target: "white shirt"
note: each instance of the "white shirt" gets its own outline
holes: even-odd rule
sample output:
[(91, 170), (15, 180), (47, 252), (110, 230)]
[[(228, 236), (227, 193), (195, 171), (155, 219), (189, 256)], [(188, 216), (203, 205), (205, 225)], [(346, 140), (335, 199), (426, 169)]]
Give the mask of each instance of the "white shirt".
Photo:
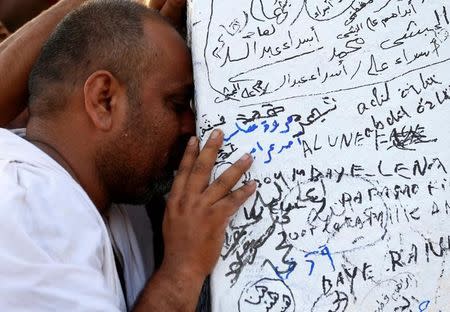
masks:
[[(60, 165), (38, 148), (16, 135), (0, 128), (0, 311), (14, 312), (19, 311), (126, 311), (126, 306), (118, 275), (116, 270), (111, 242), (105, 223), (98, 211), (86, 193)], [(141, 257), (132, 228), (124, 210), (117, 208), (112, 211), (110, 220), (112, 236), (124, 259), (125, 276), (127, 287), (127, 300), (133, 303), (146, 280)]]

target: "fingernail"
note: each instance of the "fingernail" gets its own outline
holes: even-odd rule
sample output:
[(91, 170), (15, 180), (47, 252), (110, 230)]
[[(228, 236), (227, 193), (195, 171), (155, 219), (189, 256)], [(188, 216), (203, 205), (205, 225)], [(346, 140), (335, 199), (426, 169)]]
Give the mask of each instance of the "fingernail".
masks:
[(256, 181), (252, 180), (248, 182), (247, 182), (246, 186), (250, 188), (252, 188), (256, 187)]
[(211, 139), (215, 139), (218, 138), (219, 134), (220, 136), (221, 131), (217, 129), (216, 129), (211, 133), (210, 137)]
[(251, 155), (247, 153), (245, 153), (240, 159), (240, 161), (246, 162), (250, 157), (251, 159)]
[(197, 141), (197, 138), (194, 136), (193, 136), (189, 139), (188, 144), (190, 146), (194, 145)]

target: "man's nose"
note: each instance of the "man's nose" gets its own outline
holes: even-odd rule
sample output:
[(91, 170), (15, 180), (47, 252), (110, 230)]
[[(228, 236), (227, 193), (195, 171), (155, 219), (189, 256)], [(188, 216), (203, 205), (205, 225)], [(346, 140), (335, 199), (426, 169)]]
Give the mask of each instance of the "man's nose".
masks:
[(194, 136), (195, 134), (195, 117), (194, 113), (192, 109), (188, 109), (182, 116), (181, 125), (181, 132), (183, 135)]

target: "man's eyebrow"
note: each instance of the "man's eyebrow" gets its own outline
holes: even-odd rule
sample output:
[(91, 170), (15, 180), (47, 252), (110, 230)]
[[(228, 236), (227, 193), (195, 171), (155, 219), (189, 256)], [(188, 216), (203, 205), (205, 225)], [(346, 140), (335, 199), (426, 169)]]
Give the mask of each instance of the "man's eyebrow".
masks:
[(188, 83), (180, 86), (175, 87), (169, 92), (173, 95), (180, 95), (188, 97), (193, 97), (194, 93), (194, 84), (192, 83)]

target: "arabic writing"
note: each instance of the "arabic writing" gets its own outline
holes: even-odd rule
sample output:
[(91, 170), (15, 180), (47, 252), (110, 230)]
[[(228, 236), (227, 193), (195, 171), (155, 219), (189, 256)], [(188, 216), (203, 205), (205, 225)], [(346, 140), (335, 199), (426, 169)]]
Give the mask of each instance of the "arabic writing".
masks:
[(450, 122), (450, 29), (449, 4), (441, 0), (241, 0), (230, 3), (214, 0), (198, 0), (190, 3), (198, 133), (203, 142), (214, 128), (222, 128), (225, 134), (224, 144), (219, 153), (212, 179), (216, 178), (246, 151), (256, 160), (241, 182), (257, 181), (257, 191), (230, 220), (219, 262), (212, 276), (213, 311), (337, 311), (445, 311), (450, 304), (450, 271), (449, 267), (450, 237), (448, 226), (450, 219)]
[[(208, 33), (208, 41), (204, 52), (211, 88), (216, 91), (215, 102), (237, 102), (243, 105), (272, 102), (277, 100), (306, 96), (317, 87), (324, 94), (394, 79), (408, 71), (417, 70), (436, 62), (446, 61), (444, 47), (447, 46), (449, 20), (446, 6), (439, 3), (435, 6), (421, 0), (401, 1), (376, 1), (320, 1), (301, 1), (285, 0), (272, 2), (259, 0), (242, 1), (242, 12), (213, 17), (208, 28), (216, 31)], [(332, 34), (327, 28), (331, 19), (344, 23)], [(213, 11), (227, 12), (226, 5), (213, 1)], [(319, 58), (328, 62), (314, 62)], [(312, 19), (306, 18), (305, 11)], [(300, 75), (297, 68), (301, 68)]]

